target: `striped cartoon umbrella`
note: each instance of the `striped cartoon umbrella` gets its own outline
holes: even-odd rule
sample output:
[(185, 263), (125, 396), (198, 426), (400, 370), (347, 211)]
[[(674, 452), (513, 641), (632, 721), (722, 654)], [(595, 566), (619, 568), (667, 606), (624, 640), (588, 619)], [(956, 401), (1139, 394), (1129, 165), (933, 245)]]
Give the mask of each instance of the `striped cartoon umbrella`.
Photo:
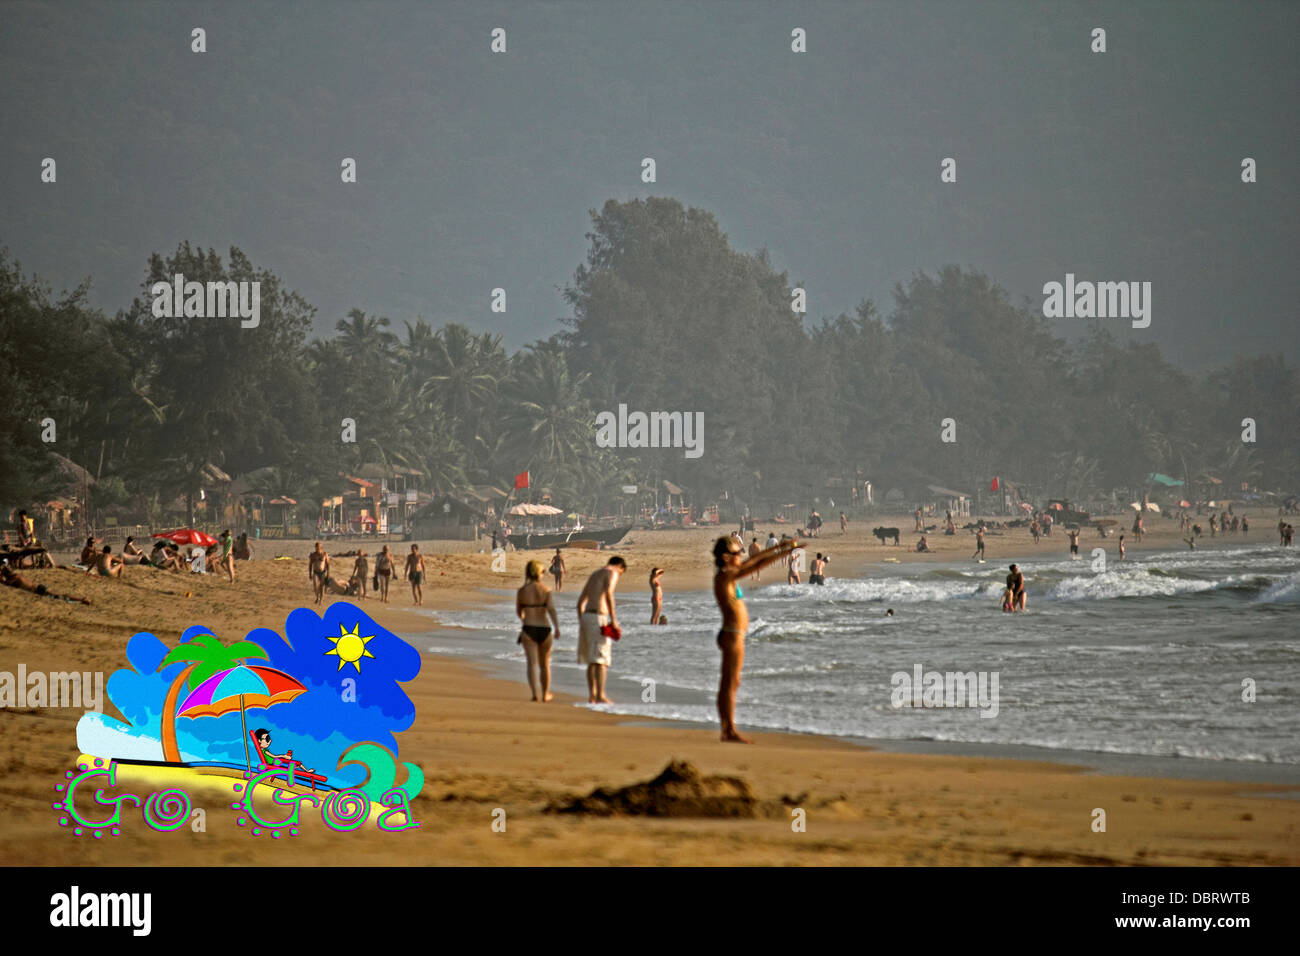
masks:
[(177, 710), (177, 714), (194, 718), (206, 716), (219, 716), (239, 710), (246, 761), (250, 774), (251, 768), (245, 713), (247, 707), (268, 708), (274, 704), (289, 702), (307, 691), (306, 687), (289, 674), (278, 669), (262, 665), (242, 664), (218, 672), (203, 682), (188, 695)]

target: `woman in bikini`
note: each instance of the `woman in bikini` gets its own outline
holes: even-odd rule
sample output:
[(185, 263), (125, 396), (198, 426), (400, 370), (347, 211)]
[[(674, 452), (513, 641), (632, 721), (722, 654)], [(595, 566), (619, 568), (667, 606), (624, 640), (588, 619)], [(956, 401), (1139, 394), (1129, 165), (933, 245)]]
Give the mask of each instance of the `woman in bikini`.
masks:
[(388, 592), (390, 579), (393, 573), (393, 559), (388, 545), (384, 545), (381, 552), (376, 558), (375, 572), (379, 583), (379, 594), (382, 602), (388, 603)]
[[(540, 561), (532, 560), (526, 564), (526, 582), (517, 591), (516, 612), (523, 624), (517, 643), (524, 645), (527, 661), (527, 676), (534, 702), (545, 702), (554, 699), (550, 689), (550, 656), (554, 641), (559, 639), (559, 624), (551, 593), (540, 581), (544, 569)], [(550, 626), (545, 622), (549, 616)]]
[(663, 591), (661, 581), (664, 569), (655, 566), (651, 571), (649, 577), (649, 584), (651, 592), (652, 603), (651, 624), (657, 624), (663, 608)]
[(796, 539), (789, 539), (763, 551), (747, 560), (741, 547), (728, 538), (718, 538), (713, 551), (716, 568), (713, 591), (722, 615), (722, 627), (717, 636), (717, 643), (722, 653), (721, 677), (717, 702), (722, 731), (722, 742), (753, 742), (738, 733), (735, 724), (735, 702), (740, 682), (744, 656), (744, 639), (748, 624), (748, 615), (738, 580), (760, 568), (778, 561), (800, 546)]
[(565, 571), (565, 564), (559, 548), (557, 548), (554, 556), (550, 564), (549, 570), (555, 581), (555, 590), (558, 591), (562, 590), (562, 584)]

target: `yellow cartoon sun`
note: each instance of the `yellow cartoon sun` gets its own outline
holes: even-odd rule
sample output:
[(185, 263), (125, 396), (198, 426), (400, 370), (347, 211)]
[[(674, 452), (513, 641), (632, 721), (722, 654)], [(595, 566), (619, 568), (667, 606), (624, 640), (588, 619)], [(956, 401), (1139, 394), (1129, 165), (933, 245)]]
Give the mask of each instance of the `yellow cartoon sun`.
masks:
[(340, 623), (340, 636), (327, 638), (335, 643), (335, 648), (324, 653), (328, 655), (336, 655), (340, 658), (338, 669), (341, 671), (346, 663), (352, 663), (358, 673), (360, 673), (360, 658), (365, 657), (375, 658), (365, 645), (375, 636), (360, 637), (359, 632), (359, 621), (350, 633)]

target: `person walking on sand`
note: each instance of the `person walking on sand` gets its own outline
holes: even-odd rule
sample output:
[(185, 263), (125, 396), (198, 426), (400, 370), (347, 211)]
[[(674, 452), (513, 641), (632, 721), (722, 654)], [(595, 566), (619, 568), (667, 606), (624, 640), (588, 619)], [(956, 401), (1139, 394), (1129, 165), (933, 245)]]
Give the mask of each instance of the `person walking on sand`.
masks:
[(607, 671), (612, 663), (612, 642), (620, 632), (617, 620), (615, 602), (615, 592), (619, 579), (626, 568), (626, 562), (619, 555), (610, 558), (606, 566), (592, 573), (582, 591), (576, 605), (579, 618), (578, 663), (586, 666), (589, 703), (613, 703), (605, 694)]
[(390, 580), (394, 569), (394, 562), (388, 545), (385, 544), (376, 559), (375, 575), (378, 581), (378, 588), (381, 601), (387, 604)]
[(985, 555), (985, 543), (984, 539), (985, 533), (982, 523), (977, 529), (976, 534), (976, 548), (972, 558), (984, 559)]
[(233, 545), (234, 541), (230, 529), (226, 529), (220, 534), (221, 544), (220, 566), (227, 572), (229, 583), (234, 584), (234, 568)]
[(353, 578), (357, 579), (359, 583), (359, 587), (358, 594), (361, 599), (365, 599), (367, 595), (367, 586), (369, 579), (369, 559), (364, 549), (359, 549), (352, 573)]
[(317, 541), (308, 559), (308, 574), (314, 588), (316, 605), (322, 603), (329, 575), (330, 556), (324, 551), (321, 541)]
[(845, 513), (842, 511), (840, 514), (840, 519), (841, 533), (842, 535), (846, 534), (848, 520)]
[(664, 568), (655, 567), (650, 570), (649, 585), (651, 592), (652, 610), (650, 622), (653, 625), (657, 624), (663, 608), (663, 590), (661, 580), (664, 573)]
[(561, 549), (556, 548), (555, 553), (550, 563), (549, 570), (555, 582), (554, 591), (562, 591), (563, 580), (566, 570), (566, 566), (561, 553)]
[(518, 590), (516, 598), (516, 613), (523, 624), (517, 642), (523, 646), (526, 654), (526, 671), (534, 702), (552, 701), (554, 696), (549, 689), (551, 680), (550, 657), (554, 641), (559, 639), (560, 633), (557, 613), (553, 603), (552, 592), (541, 583), (543, 567), (540, 561), (530, 559), (525, 568), (526, 581)]
[(413, 543), (406, 559), (406, 575), (411, 584), (414, 605), (422, 605), (422, 584), (425, 571), (424, 556), (419, 552), (418, 544)]
[(725, 538), (718, 538), (713, 550), (716, 570), (713, 586), (713, 592), (722, 616), (722, 625), (716, 640), (722, 655), (720, 681), (717, 702), (723, 742), (753, 743), (738, 732), (735, 721), (735, 707), (744, 659), (744, 642), (749, 620), (739, 580), (754, 571), (788, 556), (801, 545), (796, 539), (790, 539), (745, 560), (744, 553)]

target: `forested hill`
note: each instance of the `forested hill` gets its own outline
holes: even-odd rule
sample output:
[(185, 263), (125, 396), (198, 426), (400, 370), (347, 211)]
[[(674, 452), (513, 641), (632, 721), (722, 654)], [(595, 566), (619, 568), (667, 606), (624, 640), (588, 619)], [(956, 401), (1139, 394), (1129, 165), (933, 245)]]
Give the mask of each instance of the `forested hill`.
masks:
[[(563, 291), (570, 313), (552, 336), (512, 351), (494, 334), (354, 307), (328, 338), (314, 337), (311, 290), (295, 291), (270, 267), (234, 248), (227, 255), (185, 243), (142, 264), (136, 296), (110, 317), (87, 306), (84, 287), (57, 296), (0, 254), (0, 508), (37, 501), (52, 479), (40, 422), (57, 422), (59, 453), (92, 472), (99, 504), (147, 511), (197, 487), (208, 463), (236, 476), (259, 471), (264, 492), (308, 501), (337, 492), (339, 477), (369, 463), (418, 467), (432, 488), (459, 493), (472, 484), (505, 482), (524, 469), (559, 501), (591, 513), (613, 508), (622, 484), (654, 487), (664, 478), (689, 489), (694, 503), (747, 501), (758, 509), (819, 498), (831, 479), (859, 477), (915, 490), (931, 483), (972, 491), (996, 475), (1016, 481), (1035, 497), (1084, 497), (1145, 488), (1152, 472), (1289, 492), (1300, 473), (1295, 427), (1300, 375), (1274, 352), (1232, 360), (1207, 373), (1188, 374), (1166, 361), (1158, 347), (1096, 321), (1077, 346), (1055, 337), (1037, 307), (1018, 305), (990, 276), (953, 266), (911, 275), (881, 307), (865, 299), (854, 312), (808, 325), (792, 310), (793, 282), (764, 255), (736, 250), (711, 213), (665, 198), (607, 203), (592, 212), (586, 258)], [(238, 319), (157, 315), (150, 290), (178, 273), (195, 282), (260, 282), (261, 321), (246, 329)], [(650, 448), (598, 441), (598, 416), (630, 412), (669, 412), (704, 425), (696, 447)], [(1243, 441), (1243, 420), (1251, 418), (1254, 441)]]

